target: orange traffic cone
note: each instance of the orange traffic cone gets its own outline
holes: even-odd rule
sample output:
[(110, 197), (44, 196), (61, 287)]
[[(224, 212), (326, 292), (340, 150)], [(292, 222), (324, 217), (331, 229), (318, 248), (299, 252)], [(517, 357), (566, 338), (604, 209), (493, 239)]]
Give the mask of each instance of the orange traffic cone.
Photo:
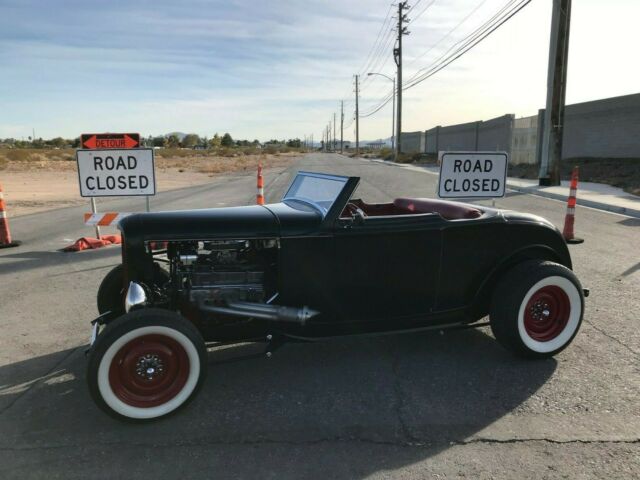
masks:
[(572, 172), (570, 187), (570, 192), (567, 205), (567, 209), (563, 231), (563, 236), (568, 244), (578, 244), (584, 242), (584, 240), (574, 236), (574, 230), (575, 214), (576, 200), (578, 181), (578, 173), (579, 171), (577, 166), (575, 166)]
[(0, 248), (5, 248), (18, 246), (22, 243), (18, 241), (12, 241), (5, 205), (3, 197), (3, 191), (0, 183)]
[(257, 195), (256, 200), (258, 205), (264, 205), (264, 186), (262, 172), (262, 165), (260, 164), (258, 165), (257, 182)]

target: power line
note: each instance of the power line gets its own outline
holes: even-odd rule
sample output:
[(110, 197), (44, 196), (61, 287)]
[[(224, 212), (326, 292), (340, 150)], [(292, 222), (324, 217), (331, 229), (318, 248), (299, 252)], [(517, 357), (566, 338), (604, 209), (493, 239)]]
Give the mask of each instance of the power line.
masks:
[[(433, 0), (427, 4), (424, 9), (413, 18), (409, 21), (408, 25), (409, 25), (414, 22), (430, 8), (436, 1), (437, 0)], [(416, 4), (406, 13), (410, 13), (417, 4)]]
[(465, 54), (489, 36), (496, 30), (510, 19), (531, 2), (531, 0), (524, 0), (519, 4), (499, 21), (484, 31), (474, 39), (466, 43), (460, 48), (455, 51), (445, 59), (417, 78), (409, 81), (407, 85), (403, 84), (402, 90), (407, 90), (429, 78)]
[[(370, 65), (366, 65), (369, 67), (359, 73), (362, 75), (364, 75), (370, 71), (374, 71), (379, 69), (382, 61), (383, 66), (385, 62), (389, 60), (390, 56), (385, 56), (385, 52), (388, 52), (394, 41), (395, 37), (393, 34), (393, 30), (389, 29), (388, 33), (386, 35), (385, 39), (381, 43)], [(368, 77), (363, 81), (363, 86), (369, 81)]]
[(422, 0), (418, 0), (413, 4), (415, 5), (411, 6), (407, 12), (408, 13), (412, 12), (413, 10), (414, 9), (420, 4)]
[(421, 54), (413, 59), (407, 66), (414, 64), (418, 60), (423, 57), (431, 51), (447, 38), (457, 29), (473, 15), (487, 0), (481, 0), (471, 12), (467, 15), (457, 24), (443, 36), (434, 44)]
[(375, 51), (382, 34), (387, 23), (391, 19), (390, 14), (392, 10), (392, 5), (390, 5), (388, 9), (382, 24), (375, 41), (371, 49), (368, 54), (362, 67), (359, 72), (362, 73), (366, 68), (374, 51)]
[[(415, 75), (405, 83), (403, 83), (402, 90), (407, 90), (429, 78), (462, 56), (486, 38), (520, 11), (532, 1), (530, 0), (521, 0), (521, 2), (502, 16), (499, 15), (505, 11), (518, 0), (511, 0), (486, 22), (468, 36), (454, 44), (448, 51), (435, 62), (418, 71), (427, 70), (425, 73), (418, 76)], [(376, 113), (389, 103), (393, 97), (393, 92), (392, 92), (379, 101), (381, 103), (369, 111), (359, 116), (361, 117), (367, 117)], [(452, 48), (464, 42), (464, 44), (447, 56)]]

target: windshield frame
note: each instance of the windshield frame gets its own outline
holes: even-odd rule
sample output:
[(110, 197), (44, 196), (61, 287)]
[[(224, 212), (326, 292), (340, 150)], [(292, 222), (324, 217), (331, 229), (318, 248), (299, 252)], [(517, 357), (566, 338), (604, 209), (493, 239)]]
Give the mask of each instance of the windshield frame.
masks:
[[(342, 197), (351, 177), (313, 172), (299, 171), (293, 179), (286, 192), (282, 198), (282, 202), (292, 201), (308, 204), (318, 211), (325, 218), (336, 204)], [(331, 203), (328, 207), (324, 207), (312, 199), (299, 196), (290, 196), (290, 193), (297, 179), (302, 176), (311, 177), (342, 182), (342, 187)]]

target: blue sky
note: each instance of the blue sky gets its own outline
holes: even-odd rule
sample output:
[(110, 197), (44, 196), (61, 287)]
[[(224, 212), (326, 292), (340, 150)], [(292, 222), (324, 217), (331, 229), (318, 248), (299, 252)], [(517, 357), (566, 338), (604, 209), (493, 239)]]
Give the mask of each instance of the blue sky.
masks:
[[(143, 1), (62, 1), (0, 0), (0, 137), (27, 137), (34, 128), (38, 137), (74, 137), (85, 131), (138, 131), (144, 135), (179, 131), (210, 135), (228, 130), (234, 137), (268, 139), (319, 134), (343, 98), (347, 98), (347, 124), (352, 114), (352, 76), (362, 68), (391, 3), (377, 0), (319, 1)], [(405, 93), (404, 125), (408, 131), (511, 113), (521, 116), (535, 113), (544, 103), (551, 0), (535, 0), (481, 46), (436, 76)], [(573, 102), (637, 92), (638, 65), (632, 50), (640, 3), (629, 0), (578, 0), (574, 2), (567, 101)], [(411, 35), (405, 38), (405, 78), (426, 65), (505, 4), (506, 0), (437, 0), (410, 25)], [(390, 104), (375, 115), (362, 120), (361, 137), (371, 139), (390, 135)], [(362, 111), (370, 109), (389, 89), (387, 80), (370, 78), (363, 88)], [(393, 75), (393, 62), (390, 52), (373, 65), (381, 72)], [(420, 0), (412, 14), (416, 16), (432, 0)], [(469, 14), (469, 18), (447, 37), (447, 33)], [(344, 135), (352, 137), (352, 125)]]

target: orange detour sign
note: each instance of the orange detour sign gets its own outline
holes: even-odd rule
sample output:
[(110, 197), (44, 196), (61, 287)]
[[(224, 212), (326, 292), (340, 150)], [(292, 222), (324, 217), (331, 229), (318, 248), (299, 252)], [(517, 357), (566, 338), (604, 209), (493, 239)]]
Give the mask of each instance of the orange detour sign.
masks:
[(85, 149), (125, 149), (140, 148), (140, 135), (137, 133), (105, 133), (101, 134), (81, 134), (81, 146)]

